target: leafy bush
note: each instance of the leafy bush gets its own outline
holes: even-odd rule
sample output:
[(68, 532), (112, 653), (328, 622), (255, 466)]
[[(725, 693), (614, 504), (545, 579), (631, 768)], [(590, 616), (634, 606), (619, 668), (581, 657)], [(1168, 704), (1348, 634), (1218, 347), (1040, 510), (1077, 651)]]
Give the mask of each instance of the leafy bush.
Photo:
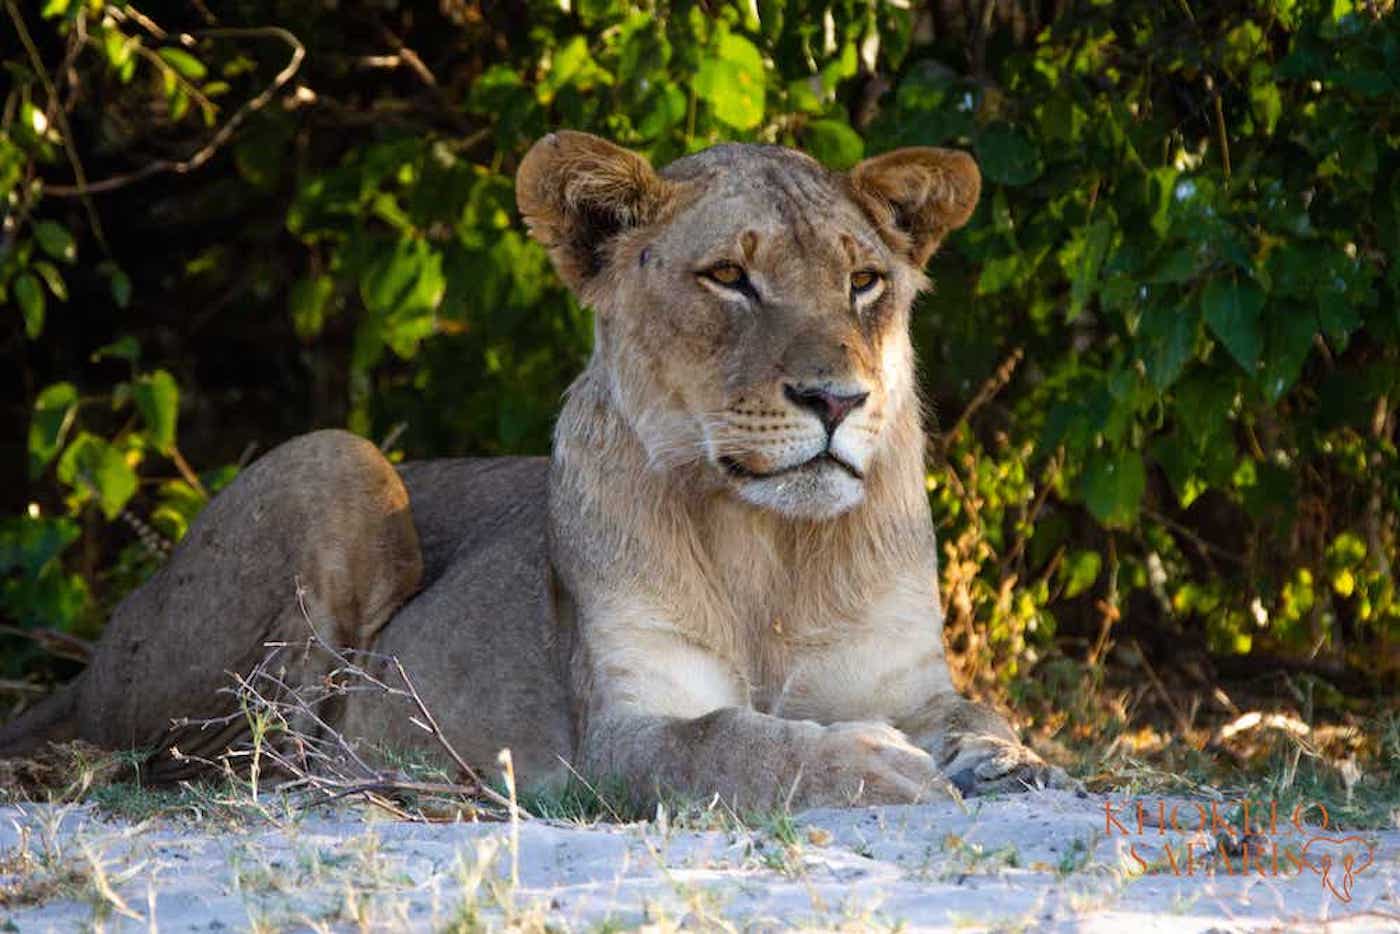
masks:
[[(1400, 340), (1400, 30), (1387, 2), (1073, 3), (1056, 17), (1042, 4), (925, 5), (787, 0), (659, 5), (621, 0), (422, 5), (237, 3), (220, 24), (198, 4), (145, 14), (104, 0), (48, 0), (40, 14), (5, 5), (19, 37), (0, 132), (0, 190), (5, 191), (0, 297), (9, 366), (5, 519), (0, 527), (0, 612), (26, 631), (96, 632), (106, 607), (153, 568), (254, 439), (265, 445), (315, 425), (345, 424), (407, 456), (544, 452), (558, 396), (589, 353), (591, 318), (561, 287), (516, 218), (511, 172), (531, 140), (559, 125), (590, 130), (641, 150), (658, 163), (729, 138), (800, 146), (837, 170), (897, 145), (949, 145), (974, 151), (987, 181), (978, 214), (932, 264), (937, 290), (922, 301), (915, 326), (928, 394), (944, 428), (928, 481), (945, 553), (943, 586), (955, 648), (1004, 684), (1054, 646), (1098, 663), (1113, 642), (1134, 643), (1159, 663), (1186, 649), (1266, 658), (1396, 683), (1395, 561), (1400, 478), (1395, 446)], [(37, 672), (35, 655), (6, 651), (8, 675)]]

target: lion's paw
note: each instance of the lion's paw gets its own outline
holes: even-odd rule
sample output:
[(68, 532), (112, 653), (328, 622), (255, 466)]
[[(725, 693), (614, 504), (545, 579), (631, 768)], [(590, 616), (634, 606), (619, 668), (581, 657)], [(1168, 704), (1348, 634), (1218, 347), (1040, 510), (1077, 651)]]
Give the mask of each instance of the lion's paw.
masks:
[(824, 729), (816, 761), (820, 763), (809, 795), (830, 804), (904, 804), (951, 797), (956, 795), (930, 755), (913, 745), (902, 732), (886, 724), (875, 722), (838, 723)]
[(1045, 788), (1078, 790), (1081, 786), (1061, 768), (1048, 764), (1029, 748), (1018, 742), (991, 735), (966, 733), (951, 738), (955, 751), (942, 771), (963, 795), (968, 797), (1003, 792), (1016, 792)]

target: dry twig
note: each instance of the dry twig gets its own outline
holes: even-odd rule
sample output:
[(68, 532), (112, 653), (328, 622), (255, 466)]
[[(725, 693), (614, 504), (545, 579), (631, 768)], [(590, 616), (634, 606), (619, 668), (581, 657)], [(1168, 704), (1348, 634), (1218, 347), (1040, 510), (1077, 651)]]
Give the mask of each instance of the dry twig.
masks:
[(264, 90), (241, 106), (214, 134), (203, 146), (185, 160), (160, 159), (149, 163), (136, 170), (89, 183), (85, 182), (80, 175), (77, 186), (45, 185), (45, 193), (63, 197), (85, 197), (90, 194), (107, 192), (121, 188), (154, 175), (164, 173), (184, 174), (199, 169), (225, 145), (249, 116), (265, 107), (279, 90), (287, 84), (300, 68), (305, 55), (305, 48), (295, 35), (282, 27), (226, 28), (204, 30), (199, 35), (222, 38), (274, 37), (282, 40), (293, 49), (289, 61)]
[(83, 638), (48, 627), (23, 628), (6, 624), (0, 624), (0, 634), (23, 638), (34, 642), (45, 651), (57, 657), (86, 663), (90, 660), (93, 648), (92, 643)]
[(976, 394), (946, 433), (945, 437), (952, 438), (966, 424), (975, 412), (1001, 392), (1010, 381), (1017, 367), (1024, 356), (1024, 349), (1018, 346), (1012, 352), (983, 383)]
[[(447, 739), (404, 666), (394, 657), (366, 650), (343, 650), (324, 640), (313, 625), (305, 600), (306, 590), (298, 583), (296, 602), (310, 634), (304, 642), (268, 642), (268, 654), (247, 675), (232, 674), (236, 686), (225, 690), (236, 698), (238, 709), (224, 717), (177, 721), (175, 725), (222, 729), (246, 719), (253, 732), (250, 742), (229, 749), (213, 761), (171, 750), (175, 758), (213, 766), (231, 776), (245, 770), (234, 766), (244, 763), (256, 795), (258, 776), (271, 771), (279, 777), (278, 787), (281, 792), (305, 797), (307, 806), (329, 803), (347, 797), (360, 797), (404, 820), (431, 820), (420, 810), (412, 812), (396, 805), (389, 796), (407, 794), (483, 799), (505, 810), (506, 814), (476, 813), (489, 818), (504, 819), (513, 812), (526, 819), (533, 818), (516, 803), (489, 787)], [(364, 693), (407, 700), (416, 710), (410, 721), (430, 735), (467, 781), (463, 783), (418, 781), (399, 772), (375, 767), (362, 756), (354, 743), (322, 716), (326, 702)], [(294, 658), (299, 665), (318, 655), (330, 668), (320, 677), (301, 684), (288, 683), (286, 672)], [(374, 671), (394, 671), (402, 686), (391, 684)]]

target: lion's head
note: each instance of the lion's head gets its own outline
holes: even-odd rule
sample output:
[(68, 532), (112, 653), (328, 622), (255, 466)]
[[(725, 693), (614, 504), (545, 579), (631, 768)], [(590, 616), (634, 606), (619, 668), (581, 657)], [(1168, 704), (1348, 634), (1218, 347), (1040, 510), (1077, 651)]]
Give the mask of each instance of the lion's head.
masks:
[(973, 159), (961, 152), (929, 148), (904, 149), (867, 160), (845, 174), (832, 173), (801, 152), (772, 146), (724, 144), (678, 160), (657, 173), (641, 156), (586, 134), (559, 131), (536, 143), (518, 169), (517, 198), (533, 235), (546, 246), (564, 282), (598, 312), (594, 363), (606, 372), (612, 401), (638, 436), (653, 470), (689, 471), (753, 504), (796, 518), (820, 519), (838, 515), (862, 501), (869, 476), (893, 442), (889, 425), (918, 411), (907, 317), (913, 298), (927, 283), (920, 269), (945, 235), (965, 223), (976, 204), (981, 180)]

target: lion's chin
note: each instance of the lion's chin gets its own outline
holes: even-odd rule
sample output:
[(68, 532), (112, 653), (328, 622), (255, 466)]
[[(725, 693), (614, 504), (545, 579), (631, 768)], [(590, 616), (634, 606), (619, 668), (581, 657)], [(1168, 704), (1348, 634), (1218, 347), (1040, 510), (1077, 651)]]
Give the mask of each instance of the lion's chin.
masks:
[(795, 469), (771, 476), (734, 478), (734, 489), (737, 496), (746, 502), (793, 519), (812, 520), (829, 520), (851, 510), (863, 501), (865, 494), (865, 483), (850, 470), (831, 461), (818, 461)]

